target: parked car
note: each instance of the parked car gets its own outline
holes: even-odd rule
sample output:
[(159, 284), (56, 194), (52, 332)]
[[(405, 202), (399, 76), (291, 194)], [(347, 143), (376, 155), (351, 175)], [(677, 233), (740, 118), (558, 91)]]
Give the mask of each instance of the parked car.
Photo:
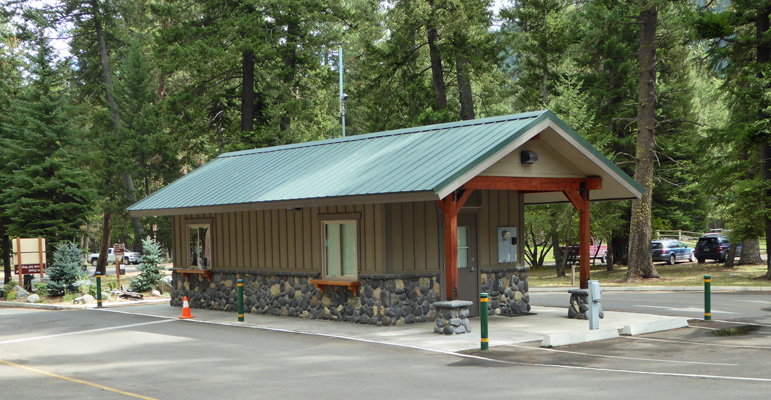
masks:
[[(127, 264), (139, 264), (139, 254), (125, 249), (122, 263)], [(109, 248), (108, 253), (107, 264), (114, 264), (115, 262), (114, 248)], [(99, 255), (99, 253), (93, 253), (89, 255), (89, 262), (91, 265), (96, 266)]]
[[(697, 244), (696, 243), (695, 255), (699, 263), (704, 263), (706, 259), (716, 260), (718, 262), (725, 262), (731, 245), (730, 240), (727, 236), (719, 235), (709, 234), (699, 238)], [(738, 243), (735, 256), (739, 256), (741, 254), (742, 244)]]
[(673, 266), (677, 261), (695, 261), (695, 249), (687, 246), (685, 243), (677, 240), (653, 240), (651, 244), (652, 261), (666, 262)]

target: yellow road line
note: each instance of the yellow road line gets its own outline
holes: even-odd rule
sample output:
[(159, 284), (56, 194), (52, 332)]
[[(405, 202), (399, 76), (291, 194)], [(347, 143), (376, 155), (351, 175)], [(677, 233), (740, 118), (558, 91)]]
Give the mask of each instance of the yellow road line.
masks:
[(131, 397), (148, 400), (157, 400), (157, 399), (112, 388), (102, 385), (77, 379), (67, 377), (45, 371), (39, 369), (18, 364), (0, 359), (0, 363), (13, 367), (41, 374), (75, 383), (81, 384), (116, 393)]

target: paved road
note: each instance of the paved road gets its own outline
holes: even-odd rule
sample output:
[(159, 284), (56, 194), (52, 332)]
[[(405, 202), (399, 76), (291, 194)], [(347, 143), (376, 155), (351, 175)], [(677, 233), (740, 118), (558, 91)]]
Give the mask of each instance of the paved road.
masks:
[[(704, 292), (621, 292), (605, 291), (602, 295), (602, 305), (605, 310), (643, 313), (694, 318), (704, 318)], [(711, 311), (713, 320), (721, 320), (771, 325), (771, 292), (711, 292)], [(569, 300), (569, 294), (565, 291), (558, 292), (530, 292), (531, 304), (540, 306), (567, 307)]]
[(641, 337), (620, 339), (553, 350), (530, 344), (494, 348), (490, 351), (456, 355), (345, 340), (127, 314), (106, 310), (47, 311), (0, 308), (0, 373), (3, 398), (59, 399), (73, 397), (80, 399), (145, 398), (170, 399), (225, 398), (325, 399), (356, 398), (387, 399), (418, 398), (571, 398), (587, 396), (598, 399), (698, 398), (767, 398), (771, 380), (767, 373), (771, 346), (768, 327), (742, 337), (715, 337), (709, 332), (722, 327), (716, 324)]

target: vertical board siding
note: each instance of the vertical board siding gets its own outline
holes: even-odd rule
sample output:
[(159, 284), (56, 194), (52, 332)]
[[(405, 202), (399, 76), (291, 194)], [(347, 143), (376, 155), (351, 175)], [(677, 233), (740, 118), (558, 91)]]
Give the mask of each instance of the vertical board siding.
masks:
[(403, 270), (408, 271), (415, 271), (415, 233), (416, 219), (414, 213), (414, 203), (404, 203), (402, 207), (402, 257)]
[(375, 218), (374, 222), (375, 226), (375, 266), (376, 272), (386, 273), (386, 223), (385, 212), (386, 206), (382, 204), (377, 204), (375, 207)]
[(245, 252), (249, 250), (244, 246), (244, 229), (243, 212), (232, 213), (235, 220), (236, 234), (235, 240), (235, 244), (236, 262), (234, 266), (238, 268), (243, 268), (245, 265)]
[(363, 241), (363, 253), (362, 270), (371, 273), (377, 272), (377, 264), (375, 252), (376, 228), (375, 224), (376, 214), (376, 205), (365, 205), (362, 221)]
[(403, 271), (403, 252), (402, 237), (403, 239), (402, 230), (402, 203), (395, 203), (391, 205), (391, 217), (389, 223), (391, 227), (391, 234), (392, 238), (391, 243), (392, 247), (391, 251), (391, 255), (393, 266), (393, 272), (398, 273)]
[(259, 260), (258, 248), (257, 227), (257, 211), (250, 211), (249, 215), (250, 247), (251, 251), (250, 255), (249, 268), (254, 269), (258, 268)]
[(279, 210), (271, 210), (270, 212), (271, 226), (269, 230), (265, 233), (271, 236), (271, 245), (272, 243), (271, 252), (272, 258), (270, 264), (268, 265), (268, 269), (277, 269), (281, 267), (280, 254), (280, 240), (281, 240), (279, 232)]
[(301, 225), (303, 228), (302, 233), (303, 241), (302, 239), (303, 261), (302, 268), (307, 271), (313, 269), (312, 250), (312, 231), (314, 227), (312, 223), (312, 210), (308, 208), (302, 208)]
[(257, 251), (258, 255), (257, 260), (258, 260), (257, 267), (259, 269), (266, 269), (267, 267), (266, 255), (267, 251), (265, 229), (267, 214), (265, 211), (259, 210), (261, 211), (256, 211), (257, 225)]
[(426, 226), (427, 202), (422, 202), (420, 203), (415, 203), (413, 220), (415, 220), (414, 239), (414, 253), (415, 257), (414, 261), (415, 269), (419, 271), (423, 271), (427, 270), (426, 262), (428, 249), (426, 243), (426, 235), (427, 231)]
[(318, 221), (318, 217), (320, 210), (317, 206), (311, 209), (310, 223), (309, 228), (311, 235), (311, 242), (310, 246), (312, 250), (312, 262), (311, 266), (313, 271), (320, 271), (322, 267), (322, 254), (321, 247), (322, 243), (321, 232), (321, 225)]
[(426, 212), (425, 244), (426, 252), (426, 270), (436, 270), (441, 268), (442, 255), (440, 252), (440, 242), (443, 238), (443, 231), (441, 223), (444, 220), (439, 218), (439, 208), (435, 202), (425, 202)]
[(282, 261), (282, 265), (287, 265), (287, 268), (292, 269), (296, 269), (296, 259), (295, 246), (296, 248), (295, 236), (294, 211), (288, 210), (280, 210), (284, 216), (280, 226), (285, 228), (283, 239), (286, 246), (285, 252), (286, 256), (286, 264)]
[(385, 221), (391, 229), (384, 229), (381, 234), (390, 235), (391, 251), (391, 260), (393, 267), (393, 273), (415, 273), (440, 270), (441, 264), (440, 243), (443, 239), (443, 232), (438, 214), (435, 202), (407, 202), (389, 204), (391, 211), (390, 221)]
[[(322, 271), (322, 235), (319, 214), (356, 213), (361, 214), (358, 252), (361, 273), (371, 274), (385, 271), (385, 217), (383, 204), (319, 207), (308, 207), (301, 210), (263, 210), (177, 216), (172, 217), (174, 266), (181, 269), (187, 265), (186, 220), (210, 218), (212, 222), (212, 260), (214, 269), (250, 270)], [(410, 252), (425, 246), (414, 244), (416, 238), (408, 237), (399, 243), (412, 245)], [(426, 221), (423, 211), (415, 211), (415, 219)], [(419, 209), (410, 203), (409, 210)], [(414, 264), (415, 257), (411, 256)]]
[(480, 212), (478, 232), (480, 240), (478, 241), (479, 257), (479, 262), (481, 267), (490, 265), (490, 241), (485, 239), (486, 235), (483, 233), (488, 232), (492, 229), (490, 224), (489, 211), (490, 204), (489, 199), (489, 191), (483, 191), (482, 196), (482, 204)]

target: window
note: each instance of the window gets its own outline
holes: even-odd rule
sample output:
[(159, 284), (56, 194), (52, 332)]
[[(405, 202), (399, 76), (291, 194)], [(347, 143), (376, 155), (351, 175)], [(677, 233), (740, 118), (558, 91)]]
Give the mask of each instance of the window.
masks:
[(458, 255), (458, 268), (468, 268), (469, 256), (469, 230), (468, 226), (458, 226), (457, 231)]
[(357, 229), (357, 220), (331, 220), (322, 222), (324, 237), (324, 277), (329, 278), (356, 279), (357, 275), (357, 250), (358, 246)]
[(206, 224), (188, 224), (188, 253), (189, 257), (187, 263), (187, 267), (193, 269), (209, 269), (211, 266), (211, 227), (209, 223)]

